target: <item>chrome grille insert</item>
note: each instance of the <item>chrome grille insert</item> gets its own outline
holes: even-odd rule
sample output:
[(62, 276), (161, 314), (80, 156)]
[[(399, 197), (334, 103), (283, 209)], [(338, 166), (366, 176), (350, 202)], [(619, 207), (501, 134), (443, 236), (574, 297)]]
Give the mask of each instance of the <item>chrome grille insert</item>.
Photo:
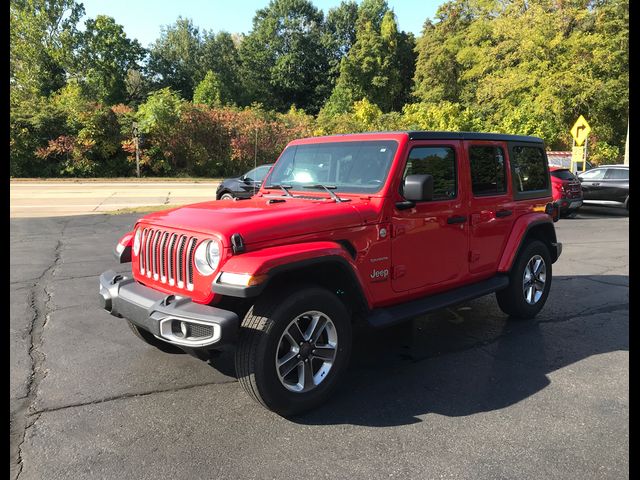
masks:
[(190, 291), (194, 291), (194, 256), (198, 239), (184, 234), (172, 233), (161, 229), (143, 228), (141, 235), (141, 246), (139, 254), (139, 270), (141, 275), (180, 288), (185, 288)]

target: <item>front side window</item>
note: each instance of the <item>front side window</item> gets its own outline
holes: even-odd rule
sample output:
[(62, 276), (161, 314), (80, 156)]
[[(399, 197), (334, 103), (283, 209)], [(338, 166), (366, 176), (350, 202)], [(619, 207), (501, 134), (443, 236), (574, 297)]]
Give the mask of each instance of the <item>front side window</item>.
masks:
[(252, 170), (245, 174), (245, 178), (248, 180), (255, 181), (262, 181), (262, 180), (266, 174), (267, 174), (270, 167), (268, 166), (261, 166)]
[(415, 147), (410, 151), (404, 173), (403, 180), (409, 175), (418, 174), (429, 174), (433, 176), (433, 200), (448, 200), (456, 197), (457, 191), (456, 170), (454, 149), (450, 147)]
[(291, 146), (285, 149), (266, 181), (266, 185), (288, 185), (295, 189), (302, 189), (306, 186), (321, 184), (333, 187), (339, 192), (362, 193), (374, 193), (379, 191), (385, 182), (398, 145), (396, 141), (384, 140), (369, 141), (335, 142)]
[(585, 179), (592, 180), (603, 179), (605, 174), (605, 170), (603, 169), (593, 169), (595, 170), (590, 170), (580, 174), (580, 178)]
[(472, 181), (472, 191), (475, 196), (479, 196), (496, 195), (506, 193), (506, 169), (503, 149), (496, 146), (470, 146), (469, 151), (470, 166)]
[(516, 145), (512, 147), (511, 163), (512, 175), (516, 192), (522, 193), (545, 190), (549, 189), (549, 179), (546, 162), (543, 150), (540, 147)]

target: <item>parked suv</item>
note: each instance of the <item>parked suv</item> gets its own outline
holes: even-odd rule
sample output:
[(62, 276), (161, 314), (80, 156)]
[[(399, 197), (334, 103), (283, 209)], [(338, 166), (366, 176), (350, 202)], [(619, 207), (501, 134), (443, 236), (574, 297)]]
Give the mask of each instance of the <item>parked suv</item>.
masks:
[(583, 200), (582, 188), (578, 179), (570, 170), (566, 168), (549, 166), (553, 189), (552, 192), (554, 201), (559, 208), (561, 215), (572, 217), (576, 214), (580, 206), (582, 206)]
[(244, 174), (239, 177), (229, 178), (222, 181), (219, 185), (216, 192), (216, 198), (219, 200), (232, 200), (236, 198), (244, 199), (253, 196), (260, 188), (263, 180), (273, 164), (265, 164), (257, 167)]
[(352, 323), (361, 321), (375, 328), (387, 327), (425, 313), (495, 292), (499, 307), (512, 318), (531, 318), (540, 311), (549, 295), (553, 264), (562, 252), (553, 225), (557, 217), (543, 141), (536, 137), (475, 133), (421, 132), (397, 132), (330, 136), (292, 141), (284, 150), (253, 198), (234, 202), (205, 202), (145, 215), (115, 246), (119, 262), (131, 262), (131, 276), (108, 271), (99, 276), (102, 307), (117, 317), (123, 317), (142, 340), (164, 350), (177, 347), (201, 357), (210, 350), (234, 348), (237, 377), (247, 393), (264, 406), (284, 416), (300, 413), (324, 402), (344, 374), (352, 349)]
[(629, 165), (604, 165), (579, 174), (578, 177), (582, 185), (583, 194), (585, 202), (605, 204), (622, 205), (629, 211)]

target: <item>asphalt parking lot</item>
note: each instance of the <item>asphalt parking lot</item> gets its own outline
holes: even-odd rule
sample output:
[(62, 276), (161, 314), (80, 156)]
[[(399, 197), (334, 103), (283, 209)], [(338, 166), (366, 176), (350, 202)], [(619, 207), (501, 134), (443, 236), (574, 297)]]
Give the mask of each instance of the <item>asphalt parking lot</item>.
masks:
[(424, 317), (392, 330), (359, 333), (347, 379), (328, 404), (300, 418), (286, 421), (252, 402), (234, 378), (232, 356), (224, 353), (209, 364), (189, 356), (162, 353), (136, 339), (123, 322), (98, 308), (98, 274), (115, 266), (112, 248), (140, 214), (23, 218), (11, 219), (10, 322), (11, 478), (29, 479), (222, 478), (288, 479), (309, 478), (535, 478), (628, 479), (629, 364), (628, 333), (629, 218), (620, 209), (585, 207), (575, 219), (563, 219), (555, 225), (564, 247), (562, 257), (553, 267), (554, 278), (548, 303), (535, 321), (511, 322), (499, 311), (493, 295)]

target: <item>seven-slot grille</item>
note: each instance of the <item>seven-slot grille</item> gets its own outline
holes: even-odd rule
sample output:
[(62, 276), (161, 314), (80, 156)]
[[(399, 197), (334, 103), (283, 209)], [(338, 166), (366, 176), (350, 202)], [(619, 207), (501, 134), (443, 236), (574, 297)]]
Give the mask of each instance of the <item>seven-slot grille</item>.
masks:
[(168, 284), (189, 290), (193, 290), (193, 257), (198, 239), (187, 235), (169, 232), (159, 229), (143, 228), (141, 238), (139, 257), (139, 268), (140, 274)]

